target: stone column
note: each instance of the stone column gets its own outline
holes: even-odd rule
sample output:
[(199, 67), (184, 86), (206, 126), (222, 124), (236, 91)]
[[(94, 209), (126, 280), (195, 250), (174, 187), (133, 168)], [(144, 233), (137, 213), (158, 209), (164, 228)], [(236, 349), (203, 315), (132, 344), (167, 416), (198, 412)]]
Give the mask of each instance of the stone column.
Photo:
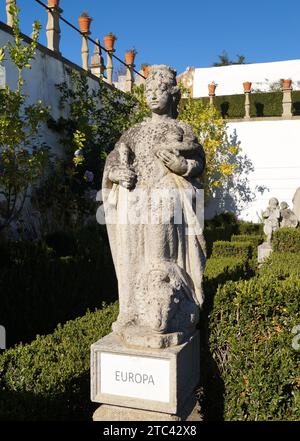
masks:
[(112, 50), (107, 51), (107, 61), (106, 65), (107, 77), (107, 82), (110, 84), (112, 84), (113, 72), (113, 58), (112, 56), (114, 51), (115, 51), (114, 49)]
[(250, 113), (250, 95), (251, 91), (247, 91), (243, 92), (245, 93), (245, 114), (244, 118), (246, 119), (250, 119), (251, 118)]
[(82, 56), (82, 65), (83, 69), (87, 71), (89, 70), (88, 61), (89, 57), (89, 53), (88, 38), (87, 38), (90, 33), (89, 31), (88, 33), (86, 33), (82, 34), (82, 52), (81, 50)]
[(93, 74), (99, 78), (102, 78), (103, 74), (105, 68), (101, 50), (100, 45), (99, 39), (96, 39), (96, 41), (99, 45), (99, 47), (96, 43), (94, 47), (94, 52), (91, 58), (90, 71), (91, 69), (92, 74)]
[(56, 6), (53, 6), (48, 8), (48, 20), (46, 28), (47, 42), (47, 48), (55, 52), (60, 53), (60, 15), (63, 11), (60, 7)]
[(127, 65), (126, 70), (126, 92), (132, 92), (134, 82), (133, 71), (133, 70), (135, 66), (134, 64), (130, 65)]
[(7, 25), (11, 27), (13, 26), (13, 18), (9, 11), (10, 6), (14, 5), (16, 4), (16, 0), (6, 0), (6, 7), (7, 21)]
[(283, 109), (282, 117), (287, 118), (292, 118), (292, 87), (288, 87), (290, 88), (284, 88), (282, 89), (283, 95), (282, 105)]
[(214, 104), (214, 100), (215, 94), (210, 93), (209, 96), (209, 103), (212, 108)]

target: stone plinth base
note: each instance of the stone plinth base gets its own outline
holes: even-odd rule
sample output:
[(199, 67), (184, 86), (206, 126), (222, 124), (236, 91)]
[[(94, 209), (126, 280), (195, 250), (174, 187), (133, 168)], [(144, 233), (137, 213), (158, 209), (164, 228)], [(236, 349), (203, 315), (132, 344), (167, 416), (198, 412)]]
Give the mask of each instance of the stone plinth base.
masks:
[(258, 263), (262, 263), (267, 257), (269, 257), (272, 251), (272, 249), (271, 245), (266, 242), (264, 242), (264, 243), (258, 246)]
[[(162, 413), (169, 419), (169, 414), (181, 419), (186, 419), (195, 405), (194, 392), (199, 382), (200, 370), (199, 361), (200, 345), (198, 330), (188, 341), (180, 345), (162, 349), (139, 348), (126, 346), (116, 334), (112, 333), (92, 345), (91, 350), (91, 400), (99, 403), (108, 404), (112, 406), (102, 406), (96, 411), (97, 415), (106, 415), (109, 411), (111, 420), (114, 414), (126, 421), (126, 415), (130, 415), (133, 409), (138, 409), (137, 413), (141, 415), (140, 420), (147, 416), (153, 418), (153, 411), (155, 415), (154, 420)], [(139, 413), (143, 410), (148, 412)]]
[(200, 421), (202, 420), (200, 408), (198, 404), (195, 404), (195, 400), (191, 399), (180, 414), (177, 415), (151, 411), (122, 407), (103, 404), (94, 412), (93, 417), (93, 421)]

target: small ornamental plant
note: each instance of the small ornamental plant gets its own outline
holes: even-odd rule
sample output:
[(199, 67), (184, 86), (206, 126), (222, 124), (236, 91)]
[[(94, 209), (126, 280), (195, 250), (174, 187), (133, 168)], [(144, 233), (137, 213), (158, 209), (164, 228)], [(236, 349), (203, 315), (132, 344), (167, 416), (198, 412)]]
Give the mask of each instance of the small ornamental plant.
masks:
[(90, 24), (91, 26), (92, 19), (89, 14), (89, 13), (85, 11), (86, 12), (82, 12), (78, 19), (78, 21), (81, 33), (89, 33), (90, 29)]

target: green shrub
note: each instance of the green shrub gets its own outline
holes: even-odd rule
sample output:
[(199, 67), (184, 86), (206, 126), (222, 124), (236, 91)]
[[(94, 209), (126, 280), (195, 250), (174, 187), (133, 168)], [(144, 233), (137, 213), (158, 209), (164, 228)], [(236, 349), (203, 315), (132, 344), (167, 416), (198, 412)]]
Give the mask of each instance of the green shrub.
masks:
[(63, 326), (59, 325), (53, 334), (45, 336), (39, 336), (30, 344), (24, 345), (20, 344), (13, 349), (9, 349), (0, 356), (0, 420), (91, 420), (94, 405), (90, 401), (90, 345), (110, 332), (112, 322), (116, 319), (119, 306), (115, 303), (93, 313), (89, 312), (81, 318), (68, 322)]
[(282, 116), (282, 92), (270, 92), (266, 93), (262, 92), (260, 93), (255, 93), (251, 94), (250, 99), (250, 113), (252, 117), (263, 117)]
[(216, 241), (213, 245), (212, 257), (240, 257), (246, 260), (251, 259), (253, 252), (253, 248), (250, 242), (236, 242), (220, 241)]
[(265, 260), (262, 266), (260, 267), (259, 272), (260, 275), (269, 276), (281, 280), (285, 279), (291, 275), (300, 277), (300, 254), (290, 253), (286, 253), (272, 252), (269, 258)]
[(295, 115), (299, 116), (300, 114), (300, 91), (293, 91), (292, 94), (293, 107), (292, 108), (293, 115)]
[(230, 241), (232, 234), (237, 233), (238, 229), (238, 222), (236, 217), (233, 213), (225, 212), (227, 213), (222, 213), (209, 220), (205, 220), (205, 225), (204, 234), (207, 248), (207, 252), (208, 258), (211, 254), (212, 250), (213, 242), (217, 241), (224, 240)]
[(239, 221), (237, 226), (238, 232), (238, 234), (243, 235), (253, 235), (251, 234), (259, 235), (263, 235), (263, 224), (255, 223), (244, 221)]
[(300, 228), (280, 228), (274, 232), (272, 242), (273, 250), (279, 252), (300, 253)]
[(207, 401), (216, 399), (212, 388), (219, 384), (219, 400), (224, 395), (224, 420), (298, 420), (300, 412), (300, 390), (299, 371), (300, 353), (295, 351), (292, 346), (292, 340), (294, 336), (291, 331), (294, 326), (300, 324), (300, 283), (299, 276), (291, 276), (285, 280), (278, 280), (271, 275), (240, 282), (227, 282), (224, 286), (220, 287), (214, 301), (214, 308), (210, 315), (210, 346), (216, 368), (211, 364), (205, 364), (205, 369), (210, 371), (206, 374), (207, 381), (206, 388)]
[[(99, 307), (103, 301), (112, 301), (117, 299), (117, 286), (110, 251), (106, 239), (102, 237), (100, 227), (89, 227), (80, 231), (71, 239), (59, 242), (60, 235), (51, 237), (53, 249), (48, 247), (44, 242), (20, 242), (4, 244), (1, 248), (0, 253), (3, 263), (0, 270), (0, 287), (1, 295), (0, 324), (6, 327), (8, 348), (19, 341), (27, 342), (33, 339), (37, 333), (42, 334), (52, 332), (56, 325), (84, 314), (88, 308)], [(67, 251), (72, 251), (73, 255), (61, 257)]]
[(231, 240), (231, 242), (249, 242), (255, 247), (256, 247), (262, 243), (264, 239), (262, 235), (254, 235), (246, 234), (244, 235), (232, 235)]

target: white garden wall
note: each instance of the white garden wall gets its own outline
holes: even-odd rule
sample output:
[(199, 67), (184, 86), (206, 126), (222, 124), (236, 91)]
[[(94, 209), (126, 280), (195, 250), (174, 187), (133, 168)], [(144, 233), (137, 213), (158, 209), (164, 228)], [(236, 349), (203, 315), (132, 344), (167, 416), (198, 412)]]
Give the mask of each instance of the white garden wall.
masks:
[[(231, 133), (236, 129), (238, 139), (241, 143), (242, 150), (251, 160), (255, 170), (248, 175), (251, 188), (256, 194), (256, 200), (246, 206), (240, 214), (240, 218), (256, 222), (261, 212), (268, 204), (268, 200), (272, 197), (277, 197), (280, 201), (287, 201), (292, 208), (292, 199), (295, 192), (296, 188), (300, 186), (300, 119), (286, 120), (279, 119), (275, 120), (268, 120), (237, 122), (228, 122), (228, 132)], [(219, 211), (216, 199), (208, 206), (207, 216), (212, 217), (215, 213)], [(269, 189), (262, 196), (256, 189), (257, 186), (265, 186)]]
[(263, 91), (269, 90), (269, 85), (281, 79), (293, 79), (293, 87), (296, 91), (300, 89), (300, 60), (289, 60), (274, 62), (237, 65), (203, 68), (196, 68), (194, 72), (193, 89), (193, 97), (196, 98), (208, 96), (208, 84), (213, 81), (218, 84), (216, 91), (217, 96), (228, 95), (243, 94), (243, 82), (250, 81), (254, 89), (259, 89)]

